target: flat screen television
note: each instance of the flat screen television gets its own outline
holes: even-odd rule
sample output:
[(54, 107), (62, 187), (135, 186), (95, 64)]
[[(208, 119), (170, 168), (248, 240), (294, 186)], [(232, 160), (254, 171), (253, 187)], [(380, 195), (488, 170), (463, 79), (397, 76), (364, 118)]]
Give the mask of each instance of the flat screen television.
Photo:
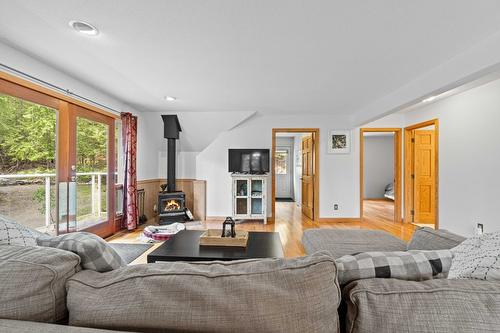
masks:
[(270, 149), (229, 149), (228, 152), (228, 165), (228, 171), (235, 173), (244, 173), (259, 174), (266, 173), (270, 171)]

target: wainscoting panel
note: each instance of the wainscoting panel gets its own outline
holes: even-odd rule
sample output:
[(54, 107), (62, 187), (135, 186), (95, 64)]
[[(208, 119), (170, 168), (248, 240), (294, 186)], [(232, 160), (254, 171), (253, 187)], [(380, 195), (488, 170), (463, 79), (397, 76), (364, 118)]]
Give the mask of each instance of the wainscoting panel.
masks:
[[(206, 218), (206, 181), (202, 180), (188, 179), (177, 179), (176, 184), (177, 190), (183, 191), (186, 195), (186, 207), (193, 213), (195, 220), (199, 220), (204, 221)], [(161, 190), (159, 185), (167, 183), (167, 179), (149, 179), (147, 180), (142, 180), (138, 181), (138, 189), (144, 189), (145, 193), (145, 213), (148, 219), (157, 218), (157, 213), (153, 210), (158, 200), (157, 194)]]

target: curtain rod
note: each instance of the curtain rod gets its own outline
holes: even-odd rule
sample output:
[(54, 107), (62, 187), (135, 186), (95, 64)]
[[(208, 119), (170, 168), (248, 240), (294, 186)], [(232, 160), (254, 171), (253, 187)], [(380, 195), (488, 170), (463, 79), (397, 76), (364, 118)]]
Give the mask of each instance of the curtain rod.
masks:
[(65, 89), (53, 84), (26, 73), (4, 64), (0, 63), (0, 67), (24, 77), (48, 87), (78, 99), (94, 105), (120, 114), (120, 112), (112, 108), (95, 101), (87, 98), (78, 94), (72, 92), (68, 89)]

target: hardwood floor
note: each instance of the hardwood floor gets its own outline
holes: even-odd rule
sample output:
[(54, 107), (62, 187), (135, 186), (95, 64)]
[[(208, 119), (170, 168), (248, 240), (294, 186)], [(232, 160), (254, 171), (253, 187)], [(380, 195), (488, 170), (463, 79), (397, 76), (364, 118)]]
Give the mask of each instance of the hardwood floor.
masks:
[(374, 220), (390, 222), (394, 222), (394, 201), (382, 199), (364, 199), (363, 202), (363, 214), (366, 218), (370, 220)]
[[(274, 224), (269, 224), (265, 225), (260, 222), (249, 221), (237, 225), (237, 229), (251, 231), (275, 231), (279, 233), (282, 243), (285, 256), (290, 257), (302, 256), (305, 255), (301, 240), (304, 230), (314, 228), (337, 229), (362, 229), (383, 230), (392, 234), (406, 241), (410, 239), (416, 227), (412, 224), (396, 223), (392, 222), (392, 214), (390, 219), (387, 218), (389, 207), (375, 203), (372, 205), (365, 206), (365, 218), (360, 222), (323, 222), (319, 223), (311, 220), (302, 214), (300, 209), (295, 202), (276, 202), (276, 219)], [(140, 242), (138, 238), (144, 226), (141, 227), (131, 232), (126, 231), (122, 231), (107, 239), (109, 242), (124, 243), (136, 243)], [(205, 221), (196, 229), (217, 228), (221, 228), (222, 221)], [(156, 244), (152, 248), (133, 262), (134, 264), (141, 263), (146, 263), (146, 255), (160, 245)], [(368, 207), (371, 207), (368, 212)]]

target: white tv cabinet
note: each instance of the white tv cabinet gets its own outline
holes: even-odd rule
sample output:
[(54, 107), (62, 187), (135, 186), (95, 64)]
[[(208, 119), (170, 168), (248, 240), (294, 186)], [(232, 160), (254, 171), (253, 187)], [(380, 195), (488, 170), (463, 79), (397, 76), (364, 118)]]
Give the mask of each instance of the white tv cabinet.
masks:
[(232, 209), (234, 219), (262, 219), (264, 224), (267, 224), (267, 184), (268, 174), (244, 174), (232, 173)]

